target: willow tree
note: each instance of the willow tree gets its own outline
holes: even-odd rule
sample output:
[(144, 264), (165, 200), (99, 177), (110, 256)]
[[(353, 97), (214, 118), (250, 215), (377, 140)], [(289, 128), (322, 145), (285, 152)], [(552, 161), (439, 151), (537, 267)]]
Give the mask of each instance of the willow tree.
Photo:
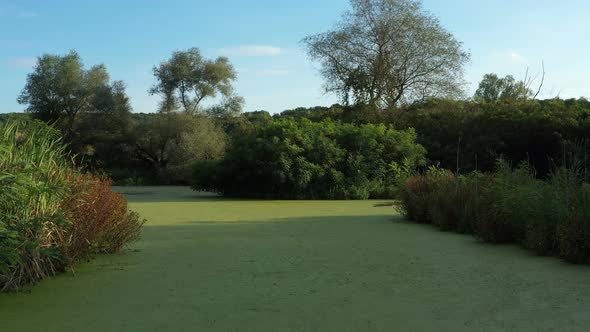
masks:
[(322, 66), (321, 72), (325, 79), (326, 92), (338, 94), (345, 103), (360, 103), (383, 107), (389, 107), (430, 97), (450, 97), (462, 94), (463, 82), (463, 67), (469, 59), (469, 54), (462, 49), (462, 44), (442, 26), (437, 18), (423, 9), (421, 2), (412, 0), (351, 0), (352, 10), (344, 14), (341, 20), (333, 30), (307, 37), (303, 41), (311, 58), (320, 61)]
[(157, 81), (150, 91), (151, 94), (162, 95), (161, 112), (168, 112), (175, 111), (181, 108), (188, 113), (194, 113), (198, 111), (206, 98), (216, 97), (219, 93), (226, 98), (231, 98), (233, 94), (232, 84), (237, 76), (235, 69), (226, 57), (219, 57), (214, 60), (205, 59), (196, 47), (185, 51), (175, 51), (171, 58), (154, 67), (153, 72)]

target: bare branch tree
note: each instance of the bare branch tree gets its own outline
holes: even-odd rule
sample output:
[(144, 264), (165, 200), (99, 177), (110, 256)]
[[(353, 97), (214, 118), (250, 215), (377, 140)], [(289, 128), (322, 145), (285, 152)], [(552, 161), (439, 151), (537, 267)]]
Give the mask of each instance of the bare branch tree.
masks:
[(544, 61), (542, 63), (542, 74), (541, 81), (539, 85), (536, 93), (534, 94), (533, 99), (536, 99), (542, 90), (545, 80), (545, 74), (546, 76)]

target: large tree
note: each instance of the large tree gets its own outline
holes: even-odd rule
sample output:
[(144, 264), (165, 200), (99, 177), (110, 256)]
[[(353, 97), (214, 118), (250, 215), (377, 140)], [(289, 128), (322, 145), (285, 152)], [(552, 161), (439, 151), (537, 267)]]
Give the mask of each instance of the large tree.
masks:
[(485, 74), (474, 96), (476, 101), (491, 102), (502, 100), (503, 101), (511, 101), (524, 100), (533, 96), (533, 93), (524, 81), (517, 81), (513, 76), (508, 75), (503, 78), (498, 77), (497, 74)]
[(153, 69), (157, 81), (150, 91), (151, 94), (162, 95), (161, 112), (168, 112), (177, 111), (181, 106), (186, 113), (195, 113), (200, 109), (202, 101), (207, 98), (214, 97), (219, 93), (226, 98), (231, 97), (233, 93), (232, 82), (236, 79), (237, 75), (234, 68), (226, 57), (219, 57), (214, 60), (205, 60), (197, 47), (184, 51), (177, 51), (173, 53), (172, 57)]
[(40, 56), (33, 72), (28, 75), (27, 82), (21, 94), (18, 99), (19, 103), (27, 105), (27, 111), (32, 113), (35, 117), (47, 122), (57, 123), (67, 137), (71, 135), (77, 118), (81, 112), (92, 111), (101, 97), (97, 97), (97, 92), (103, 92), (102, 98), (106, 90), (119, 89), (119, 87), (110, 85), (107, 71), (105, 65), (98, 65), (86, 70), (77, 51), (72, 51), (64, 56), (47, 54)]
[(430, 97), (455, 96), (462, 93), (463, 78), (463, 66), (469, 59), (469, 54), (462, 49), (462, 44), (454, 38), (452, 34), (443, 28), (437, 18), (423, 9), (420, 1), (411, 0), (351, 0), (352, 10), (344, 14), (341, 22), (331, 31), (310, 36), (303, 40), (312, 59), (321, 61), (326, 91), (336, 93), (346, 102), (364, 103), (372, 105), (389, 107)]

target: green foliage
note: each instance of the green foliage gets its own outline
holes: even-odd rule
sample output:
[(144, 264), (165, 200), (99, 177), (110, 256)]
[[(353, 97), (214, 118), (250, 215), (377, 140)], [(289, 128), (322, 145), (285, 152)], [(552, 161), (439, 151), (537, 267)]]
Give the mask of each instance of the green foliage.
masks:
[(587, 184), (583, 184), (583, 178), (576, 168), (557, 168), (547, 180), (538, 180), (528, 165), (524, 164), (513, 170), (506, 162), (500, 162), (495, 173), (489, 176), (476, 173), (466, 176), (456, 176), (446, 170), (432, 169), (422, 175), (409, 178), (401, 191), (399, 209), (410, 219), (420, 223), (432, 223), (445, 230), (451, 230), (473, 234), (484, 241), (494, 243), (518, 243), (540, 255), (557, 255), (566, 260), (577, 263), (590, 263), (590, 192)]
[(473, 233), (479, 210), (481, 184), (484, 179), (481, 173), (473, 173), (467, 176), (462, 176), (454, 177), (451, 172), (446, 171), (442, 176), (440, 175), (432, 181), (434, 189), (429, 198), (428, 204), (429, 213), (433, 224), (444, 230), (460, 232), (461, 233)]
[(571, 208), (562, 220), (558, 226), (557, 232), (558, 236), (556, 241), (559, 249), (559, 256), (568, 261), (575, 263), (590, 263), (590, 185), (586, 183), (582, 186), (581, 190), (575, 191), (574, 196), (569, 198), (573, 200), (570, 204)]
[(480, 173), (474, 173), (467, 176), (456, 176), (447, 170), (431, 167), (422, 175), (413, 176), (408, 178), (402, 187), (398, 196), (400, 200), (397, 207), (406, 217), (419, 223), (434, 224), (442, 229), (464, 233), (473, 233), (479, 210), (481, 190), (485, 177)]
[(65, 148), (60, 141), (57, 131), (38, 122), (9, 122), (0, 125), (0, 186), (2, 190), (0, 197), (0, 236), (3, 240), (0, 244), (0, 289), (9, 289), (16, 288), (23, 284), (36, 281), (47, 276), (55, 274), (64, 265), (59, 256), (58, 241), (63, 235), (62, 227), (66, 223), (60, 210), (60, 203), (68, 194), (67, 178), (70, 168), (64, 158)]
[(521, 242), (525, 241), (528, 222), (535, 222), (544, 216), (543, 200), (543, 182), (535, 178), (529, 167), (525, 163), (514, 171), (506, 163), (500, 163), (497, 172), (486, 188), (485, 211), (481, 214), (476, 231), (477, 235), (488, 242), (500, 243)]
[(254, 129), (234, 138), (223, 160), (218, 163), (200, 163), (195, 166), (193, 188), (197, 190), (215, 190), (229, 196), (298, 199), (365, 199), (371, 197), (392, 197), (399, 174), (415, 167), (423, 163), (424, 149), (415, 143), (415, 134), (412, 130), (406, 131), (398, 131), (383, 125), (366, 125), (358, 126), (330, 121), (316, 123), (306, 119), (285, 119), (271, 120), (267, 119)]
[[(232, 83), (237, 77), (236, 71), (226, 57), (220, 57), (214, 60), (205, 60), (197, 47), (184, 51), (175, 51), (171, 58), (153, 69), (157, 82), (149, 92), (163, 96), (161, 111), (166, 112), (177, 111), (180, 105), (186, 113), (196, 113), (199, 109), (203, 100), (207, 98), (214, 97), (219, 93), (226, 97), (232, 97), (233, 90)], [(231, 98), (225, 103), (234, 106), (244, 103), (239, 99)]]
[(525, 100), (532, 95), (532, 91), (526, 87), (525, 81), (516, 81), (513, 76), (509, 75), (503, 78), (499, 78), (497, 75), (492, 73), (493, 74), (486, 74), (480, 83), (478, 88), (474, 96), (476, 100), (484, 102), (509, 101)]
[(409, 103), (429, 97), (440, 96), (456, 96), (462, 93), (462, 70), (470, 55), (462, 49), (462, 44), (454, 38), (452, 34), (443, 28), (438, 19), (423, 9), (420, 1), (410, 0), (351, 0), (352, 11), (346, 13), (334, 30), (310, 36), (303, 40), (311, 57), (321, 62), (326, 91), (337, 93), (345, 103), (366, 104), (373, 106), (395, 107), (402, 103)]
[[(41, 122), (33, 121), (11, 120), (0, 124), (0, 211), (0, 290), (17, 289), (25, 284), (34, 282), (62, 271), (78, 258), (87, 255), (78, 245), (77, 250), (69, 250), (71, 242), (93, 244), (85, 238), (78, 238), (79, 233), (73, 231), (101, 221), (73, 218), (67, 214), (64, 204), (68, 201), (92, 205), (94, 211), (98, 211), (114, 223), (139, 231), (130, 225), (142, 226), (139, 219), (128, 212), (124, 201), (119, 198), (117, 206), (95, 206), (97, 202), (108, 198), (111, 192), (109, 183), (99, 196), (87, 196), (80, 200), (71, 198), (84, 192), (79, 188), (75, 188), (74, 183), (83, 178), (66, 158), (67, 154), (59, 132)], [(125, 233), (119, 228), (104, 233)], [(133, 239), (126, 236), (125, 241)]]
[(56, 123), (67, 137), (73, 132), (79, 112), (95, 111), (105, 106), (105, 98), (110, 96), (104, 93), (113, 90), (120, 90), (122, 83), (116, 82), (111, 86), (109, 82), (109, 77), (105, 65), (98, 65), (85, 70), (82, 61), (77, 52), (72, 51), (68, 54), (63, 56), (46, 54), (39, 57), (33, 73), (28, 75), (27, 82), (21, 94), (18, 99), (19, 103), (27, 105), (27, 111), (32, 113), (36, 118), (49, 123)]
[(154, 172), (158, 183), (166, 183), (170, 184), (187, 183), (190, 178), (192, 164), (201, 160), (213, 160), (221, 158), (224, 154), (226, 141), (224, 132), (216, 126), (212, 119), (202, 115), (182, 113), (161, 113), (138, 117), (133, 132), (133, 141), (135, 145), (136, 157), (149, 170)]
[(460, 173), (467, 173), (476, 170), (489, 172), (494, 170), (496, 160), (501, 157), (510, 163), (516, 165), (523, 161), (532, 166), (538, 176), (547, 176), (556, 165), (560, 166), (564, 161), (563, 156), (571, 150), (566, 142), (578, 142), (590, 139), (590, 104), (584, 99), (577, 100), (555, 100), (487, 103), (485, 104), (444, 100), (433, 100), (402, 111), (394, 122), (396, 127), (402, 129), (408, 127), (414, 128), (418, 134), (418, 142), (428, 150), (428, 159), (431, 164), (456, 171), (458, 166)]
[(64, 142), (75, 157), (77, 163), (95, 169), (108, 169), (121, 161), (124, 166), (129, 159), (128, 139), (130, 135), (131, 106), (122, 81), (111, 82), (104, 64), (85, 69), (80, 56), (74, 51), (64, 56), (46, 54), (40, 57), (34, 70), (28, 77), (27, 82), (19, 98), (19, 102), (27, 105), (27, 110), (33, 117), (55, 126), (64, 134)]
[(537, 175), (542, 176), (550, 174), (554, 166), (561, 166), (564, 161), (564, 156), (575, 150), (569, 142), (577, 143), (590, 140), (590, 102), (584, 98), (564, 100), (557, 99), (545, 100), (503, 101), (484, 103), (443, 99), (432, 99), (399, 109), (382, 110), (360, 105), (349, 107), (337, 105), (326, 108), (303, 108), (286, 111), (274, 117), (281, 118), (307, 118), (316, 122), (330, 119), (355, 124), (365, 124), (369, 123), (391, 125), (400, 130), (414, 128), (417, 134), (417, 142), (426, 148), (428, 164), (433, 165), (465, 174), (475, 170), (487, 172), (493, 171), (497, 159), (501, 157), (510, 163), (516, 165), (523, 161), (531, 165)]

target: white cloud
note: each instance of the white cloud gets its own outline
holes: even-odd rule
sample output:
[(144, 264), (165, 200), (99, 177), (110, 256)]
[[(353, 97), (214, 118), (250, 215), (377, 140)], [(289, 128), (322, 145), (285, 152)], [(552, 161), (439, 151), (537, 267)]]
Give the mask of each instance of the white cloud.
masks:
[(37, 61), (37, 59), (33, 57), (21, 57), (19, 58), (15, 58), (7, 60), (6, 62), (10, 67), (18, 69), (29, 69), (35, 66)]
[(516, 52), (510, 52), (508, 55), (508, 59), (510, 63), (515, 64), (527, 64), (529, 63), (528, 59), (524, 56)]
[(280, 76), (287, 75), (291, 73), (291, 71), (290, 70), (276, 69), (271, 69), (269, 70), (259, 70), (255, 72), (255, 75), (261, 77)]
[(285, 50), (279, 47), (272, 46), (250, 45), (242, 45), (240, 46), (223, 48), (218, 50), (218, 52), (224, 55), (233, 56), (275, 56), (280, 55), (285, 53)]

